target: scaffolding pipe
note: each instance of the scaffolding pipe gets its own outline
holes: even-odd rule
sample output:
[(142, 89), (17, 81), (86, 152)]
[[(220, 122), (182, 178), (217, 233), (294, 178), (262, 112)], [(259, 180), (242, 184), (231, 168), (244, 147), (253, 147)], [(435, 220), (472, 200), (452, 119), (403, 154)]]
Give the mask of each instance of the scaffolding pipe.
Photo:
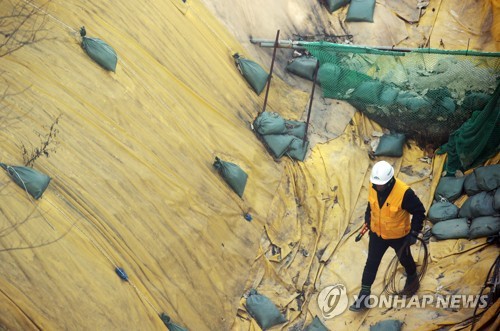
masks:
[[(287, 40), (278, 40), (277, 42), (278, 46), (276, 47), (281, 48), (294, 48), (303, 49), (303, 47), (299, 45), (299, 41)], [(264, 39), (251, 39), (250, 42), (254, 44), (257, 44), (262, 47), (274, 47), (276, 42), (272, 40)]]
[[(385, 51), (407, 52), (411, 52), (415, 50), (410, 48), (398, 48), (390, 46), (365, 46), (359, 45), (339, 44), (346, 47), (361, 48), (368, 48)], [(302, 46), (311, 42), (304, 41), (282, 40), (278, 40), (278, 48), (299, 48), (303, 49), (306, 47)], [(251, 39), (252, 44), (257, 44), (262, 47), (274, 47), (275, 43), (274, 41), (266, 39)]]
[[(367, 46), (363, 45), (341, 44), (326, 42), (325, 45), (331, 44), (335, 45), (342, 46), (341, 52), (349, 52), (349, 48), (352, 48), (353, 50), (366, 49), (367, 51), (374, 50), (388, 52), (395, 52), (389, 55), (395, 55), (399, 52), (402, 57), (407, 53), (413, 52), (416, 53), (423, 53), (436, 54), (473, 56), (494, 57), (500, 57), (500, 52), (491, 52), (475, 51), (467, 49), (465, 50), (445, 50), (430, 48), (399, 48), (391, 46)], [(278, 43), (278, 47), (283, 48), (306, 49), (305, 45), (313, 43), (319, 43), (319, 41), (315, 42), (287, 40), (280, 40)], [(262, 47), (273, 47), (275, 43), (271, 40), (261, 39), (252, 39), (251, 43), (258, 44)]]

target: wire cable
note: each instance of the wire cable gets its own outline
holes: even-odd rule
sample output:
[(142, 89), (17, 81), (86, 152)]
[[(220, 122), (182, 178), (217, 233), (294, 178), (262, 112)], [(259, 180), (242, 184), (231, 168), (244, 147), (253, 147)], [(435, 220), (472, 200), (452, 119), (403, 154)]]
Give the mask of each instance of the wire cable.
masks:
[[(395, 296), (404, 295), (403, 290), (399, 286), (398, 278), (399, 256), (406, 250), (411, 248), (411, 245), (407, 244), (404, 244), (391, 261), (386, 271), (384, 276), (383, 287), (383, 293)], [(428, 249), (427, 245), (423, 239), (416, 237), (421, 243), (424, 253), (422, 264), (419, 271), (417, 267), (417, 275), (419, 283), (423, 279), (426, 273), (428, 265)]]
[[(494, 299), (495, 294), (498, 289), (500, 279), (500, 255), (498, 255), (495, 261), (492, 265), (489, 270), (485, 281), (483, 285), (479, 294), (480, 298), (483, 294), (484, 290), (489, 287), (493, 287), (490, 293), (492, 294), (489, 299)], [(477, 315), (478, 306), (480, 305), (476, 305), (473, 314), (472, 318), (471, 331), (473, 331), (475, 324)], [(493, 280), (493, 284), (488, 284), (491, 277)], [(493, 270), (493, 278), (491, 275)], [(480, 316), (485, 310), (479, 314)], [(494, 302), (489, 302), (490, 305)], [(495, 302), (497, 298), (496, 297)]]

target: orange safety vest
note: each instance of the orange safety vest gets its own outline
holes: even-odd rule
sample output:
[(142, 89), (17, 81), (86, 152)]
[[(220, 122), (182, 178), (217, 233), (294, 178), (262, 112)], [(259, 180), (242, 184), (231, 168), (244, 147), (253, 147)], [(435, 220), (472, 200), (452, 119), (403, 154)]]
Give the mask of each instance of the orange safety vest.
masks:
[(370, 230), (372, 231), (384, 239), (396, 239), (404, 237), (409, 233), (411, 228), (410, 213), (402, 208), (403, 197), (409, 186), (400, 180), (396, 179), (395, 185), (381, 208), (380, 208), (377, 195), (377, 191), (372, 187), (370, 187), (368, 198), (368, 202), (370, 203), (371, 215)]

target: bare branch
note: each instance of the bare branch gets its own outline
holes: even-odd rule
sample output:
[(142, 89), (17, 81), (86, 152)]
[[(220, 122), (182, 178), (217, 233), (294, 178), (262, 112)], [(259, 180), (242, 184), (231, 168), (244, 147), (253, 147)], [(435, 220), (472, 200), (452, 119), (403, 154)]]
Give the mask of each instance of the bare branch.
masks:
[(0, 0), (0, 8), (11, 8), (10, 13), (2, 15), (0, 11), (0, 58), (14, 52), (25, 46), (38, 42), (44, 39), (39, 33), (45, 31), (43, 28), (46, 22), (47, 14), (43, 9), (51, 0), (40, 6), (36, 6), (31, 0)]
[(49, 157), (51, 153), (56, 153), (56, 147), (58, 144), (57, 138), (59, 131), (57, 127), (59, 120), (62, 115), (59, 115), (52, 124), (49, 129), (47, 133), (42, 133), (35, 131), (40, 140), (40, 145), (35, 147), (27, 148), (22, 142), (21, 147), (22, 153), (25, 166), (32, 167), (37, 159), (42, 156)]

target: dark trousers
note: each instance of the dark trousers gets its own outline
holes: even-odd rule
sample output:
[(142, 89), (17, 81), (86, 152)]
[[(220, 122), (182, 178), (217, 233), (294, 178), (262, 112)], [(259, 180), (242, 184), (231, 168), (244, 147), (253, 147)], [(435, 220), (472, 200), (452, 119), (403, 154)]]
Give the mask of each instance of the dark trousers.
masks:
[(405, 242), (405, 237), (397, 239), (383, 239), (370, 231), (369, 236), (369, 243), (368, 256), (362, 277), (362, 285), (371, 286), (375, 280), (378, 269), (384, 254), (389, 247), (394, 249), (398, 255), (399, 261), (405, 269), (407, 275), (413, 275), (416, 271), (416, 265), (414, 261), (409, 247), (401, 252), (401, 249)]

